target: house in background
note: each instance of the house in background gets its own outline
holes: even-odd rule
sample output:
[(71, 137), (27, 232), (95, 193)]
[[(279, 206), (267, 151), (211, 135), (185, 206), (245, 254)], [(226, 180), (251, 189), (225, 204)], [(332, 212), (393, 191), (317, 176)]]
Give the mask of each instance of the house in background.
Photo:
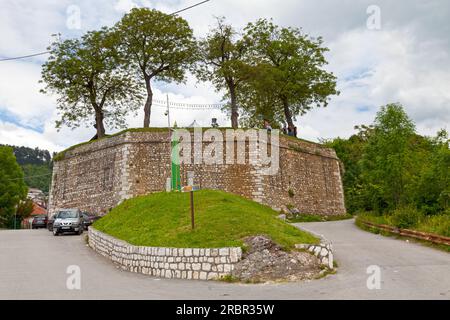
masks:
[(31, 229), (34, 216), (39, 215), (47, 215), (48, 213), (47, 208), (40, 203), (36, 202), (33, 199), (33, 210), (30, 215), (30, 216), (22, 220), (22, 228), (25, 229)]
[(44, 192), (39, 189), (33, 188), (29, 188), (27, 196), (27, 198), (31, 199), (33, 202), (38, 204), (41, 206), (46, 207), (46, 196)]

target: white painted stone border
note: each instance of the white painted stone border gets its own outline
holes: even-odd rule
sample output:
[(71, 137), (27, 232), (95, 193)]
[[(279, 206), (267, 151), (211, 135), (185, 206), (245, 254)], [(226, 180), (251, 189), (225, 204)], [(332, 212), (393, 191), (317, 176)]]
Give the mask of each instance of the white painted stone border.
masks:
[(108, 258), (125, 270), (150, 275), (157, 277), (202, 280), (209, 280), (216, 279), (231, 274), (235, 265), (242, 258), (242, 249), (239, 247), (215, 248), (175, 248), (155, 247), (135, 246), (106, 234), (101, 232), (90, 226), (88, 230), (89, 238), (89, 246), (98, 253)]
[(320, 261), (320, 263), (330, 269), (334, 269), (334, 264), (333, 249), (332, 242), (327, 239), (322, 235), (301, 226), (297, 224), (295, 224), (296, 227), (306, 232), (313, 234), (321, 239), (321, 244), (297, 244), (294, 246), (298, 249), (303, 249), (308, 251), (315, 255)]
[(333, 264), (333, 260), (332, 245), (328, 243), (322, 243), (318, 244), (297, 244), (294, 246), (298, 249), (303, 249), (308, 251), (315, 255), (320, 261), (320, 263), (330, 269), (333, 269), (334, 265)]

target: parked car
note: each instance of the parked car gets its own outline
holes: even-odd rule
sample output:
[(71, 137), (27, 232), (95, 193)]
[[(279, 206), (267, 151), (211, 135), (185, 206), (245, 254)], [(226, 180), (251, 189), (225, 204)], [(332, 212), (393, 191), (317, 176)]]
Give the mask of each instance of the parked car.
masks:
[(45, 228), (47, 227), (48, 219), (47, 215), (35, 215), (32, 221), (32, 229)]
[(88, 228), (88, 226), (93, 225), (91, 224), (100, 218), (101, 217), (92, 213), (86, 212), (82, 212), (83, 217), (84, 221), (84, 229), (87, 230)]
[(55, 215), (51, 216), (48, 220), (47, 224), (47, 228), (49, 231), (53, 231), (53, 225), (55, 220), (57, 216), (57, 212)]
[(82, 234), (84, 229), (84, 221), (82, 213), (79, 209), (60, 209), (55, 216), (55, 219), (53, 223), (53, 234), (56, 236), (65, 233), (69, 232), (73, 233)]

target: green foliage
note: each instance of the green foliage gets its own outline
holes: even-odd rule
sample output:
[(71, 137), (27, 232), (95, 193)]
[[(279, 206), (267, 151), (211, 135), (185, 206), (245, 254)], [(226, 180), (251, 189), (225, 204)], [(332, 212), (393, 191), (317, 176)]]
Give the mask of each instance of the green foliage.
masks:
[(361, 211), (366, 213), (358, 214), (358, 218), (378, 224), (384, 224), (406, 229), (413, 229), (448, 236), (450, 232), (450, 211), (449, 207), (450, 181), (450, 155), (448, 135), (443, 129), (435, 138), (427, 138), (420, 136), (415, 133), (414, 125), (399, 104), (391, 104), (381, 108), (372, 127), (358, 127), (359, 133), (347, 139), (337, 139), (327, 142), (328, 146), (335, 148), (337, 154), (344, 164), (345, 169), (343, 178), (347, 210), (352, 213)]
[(362, 184), (360, 176), (361, 170), (359, 163), (362, 157), (364, 148), (367, 143), (368, 139), (373, 132), (373, 126), (356, 126), (358, 133), (352, 136), (348, 139), (337, 138), (331, 141), (325, 142), (325, 145), (334, 149), (339, 158), (342, 162), (343, 166), (341, 169), (343, 176), (343, 181), (346, 204), (348, 213), (353, 213), (365, 207)]
[(5, 227), (13, 227), (14, 223), (14, 215), (16, 208), (20, 201), (25, 199), (27, 192), (27, 188), (23, 180), (23, 173), (15, 158), (12, 147), (0, 146), (0, 226)]
[(448, 146), (448, 134), (443, 130), (430, 142), (432, 149), (425, 165), (417, 181), (417, 184), (414, 189), (414, 199), (418, 207), (426, 214), (436, 214), (449, 208), (450, 192), (450, 150)]
[(421, 213), (428, 215), (439, 214), (448, 210), (449, 205), (450, 167), (450, 153), (447, 133), (443, 130), (434, 138), (428, 138), (417, 135), (412, 122), (399, 104), (391, 104), (381, 108), (372, 126), (355, 127), (360, 131), (348, 139), (336, 139), (326, 142), (328, 146), (333, 147), (344, 165), (343, 180), (347, 210), (351, 213), (362, 211), (372, 211), (379, 215), (392, 213), (396, 209), (407, 207), (417, 208)]
[(203, 81), (211, 81), (215, 87), (217, 91), (226, 90), (227, 94), (224, 96), (230, 98), (230, 104), (228, 110), (231, 114), (232, 128), (238, 128), (238, 109), (237, 96), (243, 82), (248, 78), (249, 70), (246, 60), (246, 53), (249, 47), (244, 40), (237, 33), (231, 25), (225, 23), (225, 19), (221, 17), (217, 19), (215, 27), (211, 29), (206, 38), (199, 41), (198, 46), (200, 57), (200, 62), (197, 67), (196, 72), (199, 79)]
[(289, 218), (289, 222), (291, 223), (304, 222), (316, 222), (333, 221), (337, 221), (342, 220), (351, 219), (354, 217), (353, 216), (349, 214), (339, 215), (334, 215), (326, 216), (310, 214), (300, 214), (302, 213), (298, 214), (294, 217), (293, 218)]
[(421, 224), (417, 226), (418, 230), (431, 233), (442, 235), (450, 238), (450, 212), (445, 213), (432, 216), (428, 216), (423, 219), (422, 220)]
[(27, 198), (19, 203), (17, 207), (16, 214), (17, 219), (18, 221), (22, 221), (25, 218), (30, 216), (30, 215), (33, 211), (34, 204), (32, 200)]
[(22, 168), (26, 185), (31, 188), (36, 188), (41, 190), (46, 193), (48, 193), (52, 174), (52, 161), (50, 153), (48, 150), (42, 150), (38, 148), (30, 148), (22, 146), (12, 146), (17, 162)]
[(24, 180), (27, 186), (31, 188), (36, 188), (41, 190), (45, 193), (48, 194), (51, 182), (52, 176), (52, 166), (46, 165), (47, 164), (41, 165), (26, 164), (22, 166), (22, 169), (25, 177)]
[(361, 178), (364, 185), (366, 187), (364, 196), (374, 210), (381, 212), (385, 210), (391, 210), (408, 203), (408, 194), (407, 186), (411, 181), (412, 176), (418, 168), (414, 160), (412, 146), (410, 142), (415, 134), (415, 130), (414, 125), (402, 108), (400, 104), (390, 104), (386, 106), (383, 106), (377, 114), (374, 125), (374, 132), (369, 138), (364, 148), (362, 158), (360, 163), (361, 167)]
[(142, 8), (134, 8), (115, 25), (115, 33), (120, 40), (119, 50), (123, 58), (123, 66), (134, 74), (138, 75), (138, 79), (144, 82), (147, 92), (147, 98), (144, 110), (144, 127), (149, 127), (153, 92), (151, 86), (152, 79), (159, 81), (168, 81), (183, 82), (185, 78), (185, 73), (195, 61), (197, 56), (196, 49), (196, 44), (193, 36), (193, 32), (187, 21), (176, 15), (170, 15), (154, 9)]
[(294, 191), (290, 188), (289, 187), (288, 193), (289, 197), (292, 198), (293, 198), (295, 194)]
[(268, 119), (274, 123), (287, 121), (289, 126), (293, 128), (293, 120), (298, 115), (302, 115), (314, 107), (326, 106), (330, 96), (338, 94), (336, 87), (336, 77), (322, 68), (327, 64), (324, 54), (329, 50), (322, 46), (323, 42), (320, 37), (315, 39), (304, 34), (300, 29), (280, 27), (265, 19), (260, 19), (253, 23), (249, 23), (244, 30), (244, 39), (249, 48), (248, 58), (252, 67), (248, 84), (242, 92), (241, 101), (245, 109), (249, 122), (261, 121), (260, 117)]
[(93, 120), (95, 115), (95, 124), (97, 131), (97, 137), (101, 138), (105, 133), (104, 122), (112, 128), (124, 127), (126, 114), (135, 110), (142, 98), (135, 82), (127, 71), (118, 68), (124, 61), (117, 49), (119, 45), (119, 37), (109, 29), (105, 27), (100, 30), (87, 32), (79, 39), (69, 39), (61, 42), (56, 40), (50, 47), (50, 56), (47, 61), (42, 67), (42, 81), (46, 86), (42, 92), (56, 94), (58, 98), (57, 105), (61, 117), (56, 124), (57, 128), (66, 125), (72, 128), (79, 127), (82, 123)]
[(22, 166), (27, 164), (38, 165), (50, 165), (51, 161), (51, 156), (49, 150), (42, 150), (38, 148), (32, 148), (21, 146), (9, 146), (13, 148), (17, 163)]
[(407, 229), (416, 227), (419, 223), (421, 219), (422, 215), (417, 209), (411, 206), (407, 206), (409, 207), (404, 207), (396, 209), (392, 212), (392, 215), (390, 220), (393, 225), (399, 228)]
[(393, 215), (379, 215), (369, 212), (359, 213), (356, 220), (358, 226), (362, 226), (361, 221), (368, 221), (377, 224), (381, 224), (395, 226), (401, 228), (412, 229), (449, 237), (450, 235), (450, 211), (445, 212), (432, 216), (428, 215), (424, 215), (419, 211), (413, 207), (411, 208), (402, 208), (394, 211)]
[(195, 220), (195, 229), (191, 231), (190, 216), (189, 193), (167, 192), (156, 193), (127, 200), (115, 208), (107, 215), (94, 223), (94, 227), (101, 231), (136, 245), (172, 247), (213, 247), (242, 246), (244, 237), (263, 234), (267, 235), (279, 244), (286, 248), (293, 248), (296, 243), (317, 243), (318, 239), (309, 234), (298, 229), (277, 218), (277, 212), (268, 207), (239, 196), (220, 191), (206, 190), (194, 192)]

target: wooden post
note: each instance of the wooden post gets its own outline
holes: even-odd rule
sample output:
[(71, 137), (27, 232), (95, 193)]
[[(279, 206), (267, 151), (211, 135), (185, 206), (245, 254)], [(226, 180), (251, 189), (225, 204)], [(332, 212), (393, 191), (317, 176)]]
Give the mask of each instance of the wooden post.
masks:
[(195, 227), (194, 218), (194, 204), (193, 193), (194, 193), (191, 189), (190, 194), (190, 198), (191, 214), (191, 225), (193, 231)]

